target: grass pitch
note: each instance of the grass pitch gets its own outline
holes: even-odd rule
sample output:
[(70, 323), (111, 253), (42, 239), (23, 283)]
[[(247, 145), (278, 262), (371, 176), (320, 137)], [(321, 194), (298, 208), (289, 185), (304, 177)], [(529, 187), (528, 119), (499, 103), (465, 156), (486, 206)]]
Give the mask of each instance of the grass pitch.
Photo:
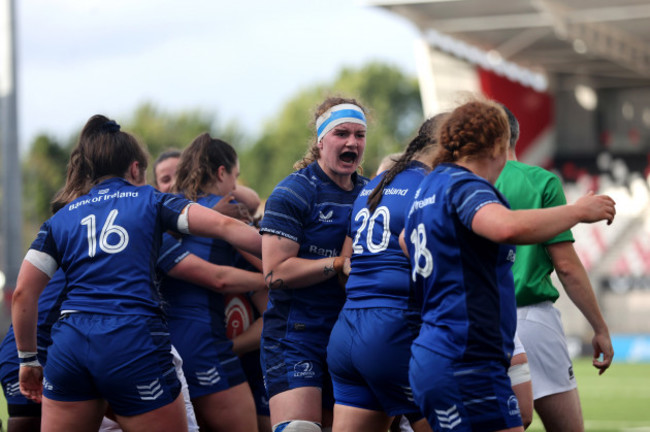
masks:
[[(614, 363), (604, 375), (598, 376), (597, 371), (591, 364), (591, 359), (585, 359), (574, 360), (574, 372), (577, 378), (585, 423), (585, 431), (590, 432), (650, 432), (650, 363), (634, 364)], [(3, 427), (2, 431), (6, 431), (7, 417), (6, 405), (2, 392), (0, 392), (0, 417)], [(528, 431), (544, 431), (541, 421), (535, 414), (533, 422)]]
[[(629, 364), (615, 362), (603, 375), (599, 376), (597, 371), (591, 364), (591, 358), (574, 360), (574, 371), (578, 384), (585, 423), (585, 432), (650, 432), (650, 363)], [(535, 414), (533, 422), (527, 431), (544, 431), (541, 421)]]

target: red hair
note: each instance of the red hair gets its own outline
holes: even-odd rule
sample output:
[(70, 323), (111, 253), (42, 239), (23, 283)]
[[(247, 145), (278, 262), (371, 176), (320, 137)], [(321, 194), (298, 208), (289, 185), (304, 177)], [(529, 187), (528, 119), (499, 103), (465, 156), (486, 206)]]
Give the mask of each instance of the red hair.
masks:
[(439, 129), (439, 150), (434, 158), (433, 165), (434, 167), (441, 163), (475, 159), (495, 154), (501, 151), (506, 151), (509, 137), (509, 125), (507, 117), (504, 111), (497, 103), (488, 100), (484, 101), (475, 100), (464, 104), (458, 107), (448, 116)]

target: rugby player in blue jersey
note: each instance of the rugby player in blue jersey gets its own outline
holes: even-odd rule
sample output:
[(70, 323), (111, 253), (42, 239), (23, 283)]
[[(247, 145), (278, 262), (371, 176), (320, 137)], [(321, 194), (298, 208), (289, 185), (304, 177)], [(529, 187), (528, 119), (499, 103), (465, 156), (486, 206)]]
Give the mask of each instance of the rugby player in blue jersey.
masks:
[[(256, 191), (238, 183), (236, 189), (231, 192), (218, 202), (214, 209), (225, 215), (239, 219), (245, 222), (253, 221), (261, 201)], [(160, 154), (153, 164), (153, 184), (160, 192), (170, 192), (174, 184), (177, 166), (181, 156), (181, 151), (174, 149), (169, 149)]]
[[(253, 432), (257, 430), (254, 400), (239, 359), (232, 349), (232, 343), (226, 334), (226, 324), (224, 295), (220, 292), (205, 289), (202, 285), (175, 278), (163, 278), (161, 291), (167, 304), (166, 309), (172, 342), (179, 352), (183, 360), (183, 368), (199, 424), (211, 431)], [(205, 207), (211, 208), (236, 189), (236, 183), (239, 172), (239, 163), (234, 147), (205, 133), (198, 136), (183, 152), (177, 167), (173, 190)], [(237, 256), (235, 249), (225, 241), (194, 236), (183, 236), (181, 246), (199, 258), (224, 266), (230, 266), (232, 273), (246, 275), (251, 287), (246, 291), (259, 290), (254, 281), (262, 281), (262, 274), (235, 268)]]
[[(255, 230), (240, 222), (181, 198), (159, 193), (149, 186), (135, 187), (143, 182), (148, 158), (133, 136), (120, 130), (120, 126), (102, 115), (92, 117), (84, 127), (78, 144), (70, 156), (66, 184), (56, 200), (65, 205), (42, 226), (21, 267), (12, 306), (13, 324), (21, 366), (19, 374), (21, 392), (32, 400), (43, 401), (42, 425), (49, 431), (97, 429), (109, 402), (123, 428), (174, 431), (187, 429), (186, 414), (172, 360), (169, 336), (153, 277), (157, 254), (163, 230), (221, 238), (252, 253), (259, 253), (261, 240)], [(49, 358), (44, 375), (37, 358), (36, 328), (38, 297), (58, 267), (64, 268), (67, 296), (61, 307), (62, 317), (53, 327)]]
[(538, 210), (511, 211), (506, 200), (493, 186), (506, 162), (509, 139), (508, 121), (502, 108), (494, 102), (474, 100), (456, 108), (440, 127), (439, 150), (433, 162), (434, 169), (423, 181), (409, 210), (403, 239), (411, 260), (412, 278), (423, 299), (421, 330), (412, 347), (409, 375), (415, 400), (435, 431), (524, 431), (518, 405), (507, 372), (513, 352), (513, 341), (517, 318), (511, 267), (515, 257), (515, 244), (538, 243), (550, 238), (580, 222), (613, 221), (616, 204), (607, 196), (585, 195), (574, 204)]
[(332, 327), (345, 300), (344, 289), (339, 285), (336, 275), (344, 268), (345, 258), (339, 257), (346, 234), (353, 202), (368, 180), (356, 173), (366, 146), (366, 112), (356, 100), (330, 97), (316, 109), (316, 139), (304, 159), (294, 166), (297, 170), (278, 184), (267, 201), (261, 225), (262, 240), (263, 272), (270, 291), (268, 308), (264, 315), (261, 355), (270, 406), (271, 421), (274, 432), (321, 432), (321, 424), (331, 424), (331, 411), (333, 404), (330, 379), (326, 362), (326, 347)]
[(328, 347), (328, 364), (332, 377), (335, 401), (333, 432), (376, 431), (387, 431), (394, 415), (406, 415), (415, 431), (430, 431), (428, 424), (413, 401), (408, 376), (411, 343), (417, 334), (420, 323), (419, 308), (410, 288), (410, 264), (400, 247), (398, 239), (405, 222), (404, 208), (410, 203), (420, 182), (430, 172), (430, 162), (436, 147), (436, 128), (443, 115), (438, 115), (428, 120), (421, 126), (418, 134), (391, 168), (375, 178), (363, 188), (354, 204), (346, 246), (350, 244), (351, 270), (346, 286), (346, 301), (332, 332)]

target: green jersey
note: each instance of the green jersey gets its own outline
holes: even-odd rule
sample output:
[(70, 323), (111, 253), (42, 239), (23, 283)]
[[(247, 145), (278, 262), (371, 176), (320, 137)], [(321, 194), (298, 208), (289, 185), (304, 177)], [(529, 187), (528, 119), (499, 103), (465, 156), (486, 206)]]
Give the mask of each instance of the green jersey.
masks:
[[(566, 200), (559, 177), (542, 168), (528, 165), (515, 161), (508, 161), (498, 179), (495, 186), (508, 200), (512, 210), (547, 208), (566, 204)], [(570, 229), (543, 243), (532, 245), (518, 245), (516, 251), (516, 258), (512, 269), (515, 285), (517, 306), (520, 307), (547, 301), (555, 302), (559, 296), (558, 290), (553, 286), (550, 276), (554, 268), (545, 246), (556, 243), (567, 241), (575, 241)]]

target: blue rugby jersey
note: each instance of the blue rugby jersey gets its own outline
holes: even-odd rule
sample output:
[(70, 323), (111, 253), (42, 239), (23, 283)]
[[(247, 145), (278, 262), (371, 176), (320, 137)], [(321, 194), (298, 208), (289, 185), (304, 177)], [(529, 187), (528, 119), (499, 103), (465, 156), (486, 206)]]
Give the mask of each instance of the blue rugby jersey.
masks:
[(155, 265), (163, 232), (167, 230), (177, 231), (177, 222), (182, 210), (189, 204), (189, 200), (158, 192), (150, 186), (134, 186), (122, 178), (110, 178), (92, 188), (90, 192), (68, 204), (43, 224), (31, 248), (46, 253), (54, 258), (66, 274), (68, 295), (60, 309), (109, 314), (137, 314), (153, 316), (160, 314), (160, 296), (154, 284)]
[[(280, 182), (267, 200), (260, 230), (262, 234), (283, 236), (300, 244), (298, 257), (308, 259), (316, 259), (339, 256), (346, 236), (353, 203), (368, 179), (357, 174), (353, 175), (354, 188), (350, 191), (343, 190), (326, 175), (318, 164), (314, 162), (308, 166), (291, 174)], [(321, 283), (308, 287), (293, 289), (270, 290), (269, 295), (269, 306), (264, 316), (265, 321), (264, 334), (284, 335), (288, 328), (297, 330), (307, 327), (317, 328), (329, 333), (345, 300), (345, 293), (343, 288), (339, 286), (337, 278), (333, 277)]]
[(507, 201), (488, 181), (455, 164), (441, 164), (423, 180), (412, 204), (409, 208), (405, 231), (405, 238), (411, 258), (412, 274), (416, 289), (422, 292), (423, 302), (422, 314), (423, 324), (416, 343), (442, 355), (462, 361), (497, 360), (509, 363), (512, 354), (516, 319), (516, 309), (511, 268), (515, 255), (515, 246), (495, 243), (471, 231), (472, 220), (478, 210), (488, 203), (499, 203), (508, 207)]
[[(225, 308), (223, 295), (192, 283), (167, 276), (162, 279), (161, 292), (166, 303), (165, 309), (168, 315), (176, 319), (187, 319), (216, 324), (221, 330), (225, 338)], [(161, 258), (158, 263), (159, 268), (166, 273), (176, 264), (189, 253), (217, 265), (235, 266), (236, 250), (228, 243), (222, 240), (195, 236), (183, 236), (180, 243), (166, 233), (161, 254)], [(198, 198), (197, 203), (206, 207), (211, 208), (223, 197), (212, 194)]]
[(368, 209), (367, 204), (368, 197), (385, 173), (379, 175), (364, 187), (355, 201), (350, 222), (350, 231), (348, 235), (353, 239), (353, 254), (351, 258), (351, 273), (346, 285), (347, 300), (343, 308), (388, 307), (402, 309), (412, 309), (416, 307), (415, 300), (411, 294), (410, 273), (410, 262), (401, 249), (398, 239), (400, 233), (404, 227), (406, 215), (404, 209), (408, 207), (420, 183), (430, 170), (426, 165), (413, 160), (405, 170), (398, 174), (384, 190), (381, 202), (371, 215)]

